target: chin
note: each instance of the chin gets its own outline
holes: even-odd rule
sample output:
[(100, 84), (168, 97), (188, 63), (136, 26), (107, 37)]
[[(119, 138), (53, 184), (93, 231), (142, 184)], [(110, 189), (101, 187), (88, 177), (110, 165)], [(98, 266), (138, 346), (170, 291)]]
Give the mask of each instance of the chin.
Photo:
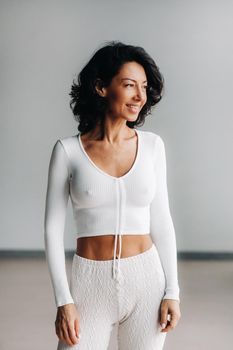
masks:
[(125, 118), (129, 121), (136, 121), (138, 118), (139, 114), (138, 114), (134, 116), (131, 116), (129, 118), (129, 116)]

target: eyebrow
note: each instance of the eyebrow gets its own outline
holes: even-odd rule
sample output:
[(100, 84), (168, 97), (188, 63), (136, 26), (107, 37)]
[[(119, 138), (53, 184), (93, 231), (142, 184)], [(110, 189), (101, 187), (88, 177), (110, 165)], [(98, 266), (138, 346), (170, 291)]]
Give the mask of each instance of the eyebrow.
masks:
[[(136, 80), (129, 78), (122, 78), (121, 81), (126, 80), (131, 80), (135, 82), (136, 82)], [(146, 79), (143, 83), (147, 82), (147, 81)]]

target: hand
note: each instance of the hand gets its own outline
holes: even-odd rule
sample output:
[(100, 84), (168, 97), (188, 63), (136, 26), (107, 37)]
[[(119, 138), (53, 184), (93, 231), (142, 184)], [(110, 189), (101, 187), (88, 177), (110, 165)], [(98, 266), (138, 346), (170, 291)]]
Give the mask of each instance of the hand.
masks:
[[(167, 332), (175, 328), (181, 316), (180, 308), (179, 305), (179, 301), (171, 299), (163, 299), (161, 304), (160, 311), (160, 321), (161, 327), (163, 327), (162, 324), (165, 324), (165, 327), (160, 331), (163, 332)], [(168, 320), (168, 319), (170, 315), (170, 320)]]
[(75, 304), (70, 303), (72, 304), (68, 304), (61, 306), (60, 305), (57, 309), (57, 314), (55, 324), (56, 329), (56, 333), (59, 339), (65, 342), (69, 345), (73, 345), (78, 343), (81, 336), (81, 334), (79, 334), (79, 317)]

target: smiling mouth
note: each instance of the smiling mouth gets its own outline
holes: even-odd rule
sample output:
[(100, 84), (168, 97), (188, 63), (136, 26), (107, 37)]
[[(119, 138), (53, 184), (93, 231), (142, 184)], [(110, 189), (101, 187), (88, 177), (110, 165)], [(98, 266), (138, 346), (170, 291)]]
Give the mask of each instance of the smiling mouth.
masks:
[(134, 112), (135, 113), (139, 111), (140, 107), (138, 105), (126, 104), (126, 105), (130, 111)]

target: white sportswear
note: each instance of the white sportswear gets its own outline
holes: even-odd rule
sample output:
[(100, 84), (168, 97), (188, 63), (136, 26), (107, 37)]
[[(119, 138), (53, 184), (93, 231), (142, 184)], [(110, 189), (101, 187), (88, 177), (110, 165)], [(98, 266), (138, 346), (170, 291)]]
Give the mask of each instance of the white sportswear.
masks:
[[(122, 241), (120, 235), (150, 234), (153, 241), (157, 248), (166, 278), (166, 286), (163, 299), (174, 299), (180, 301), (177, 268), (177, 255), (175, 231), (170, 212), (167, 186), (166, 159), (164, 143), (161, 137), (153, 132), (134, 129), (138, 137), (136, 160), (128, 172), (122, 176), (118, 177), (111, 176), (99, 168), (89, 157), (82, 144), (80, 133), (57, 140), (53, 147), (49, 165), (44, 221), (44, 231), (45, 251), (54, 292), (56, 307), (70, 303), (74, 303), (69, 287), (66, 273), (64, 243), (64, 231), (67, 207), (69, 196), (71, 200), (76, 229), (77, 237), (84, 237), (115, 234), (113, 269), (113, 279), (119, 271)], [(118, 234), (120, 239), (118, 265), (116, 270), (116, 247)]]

